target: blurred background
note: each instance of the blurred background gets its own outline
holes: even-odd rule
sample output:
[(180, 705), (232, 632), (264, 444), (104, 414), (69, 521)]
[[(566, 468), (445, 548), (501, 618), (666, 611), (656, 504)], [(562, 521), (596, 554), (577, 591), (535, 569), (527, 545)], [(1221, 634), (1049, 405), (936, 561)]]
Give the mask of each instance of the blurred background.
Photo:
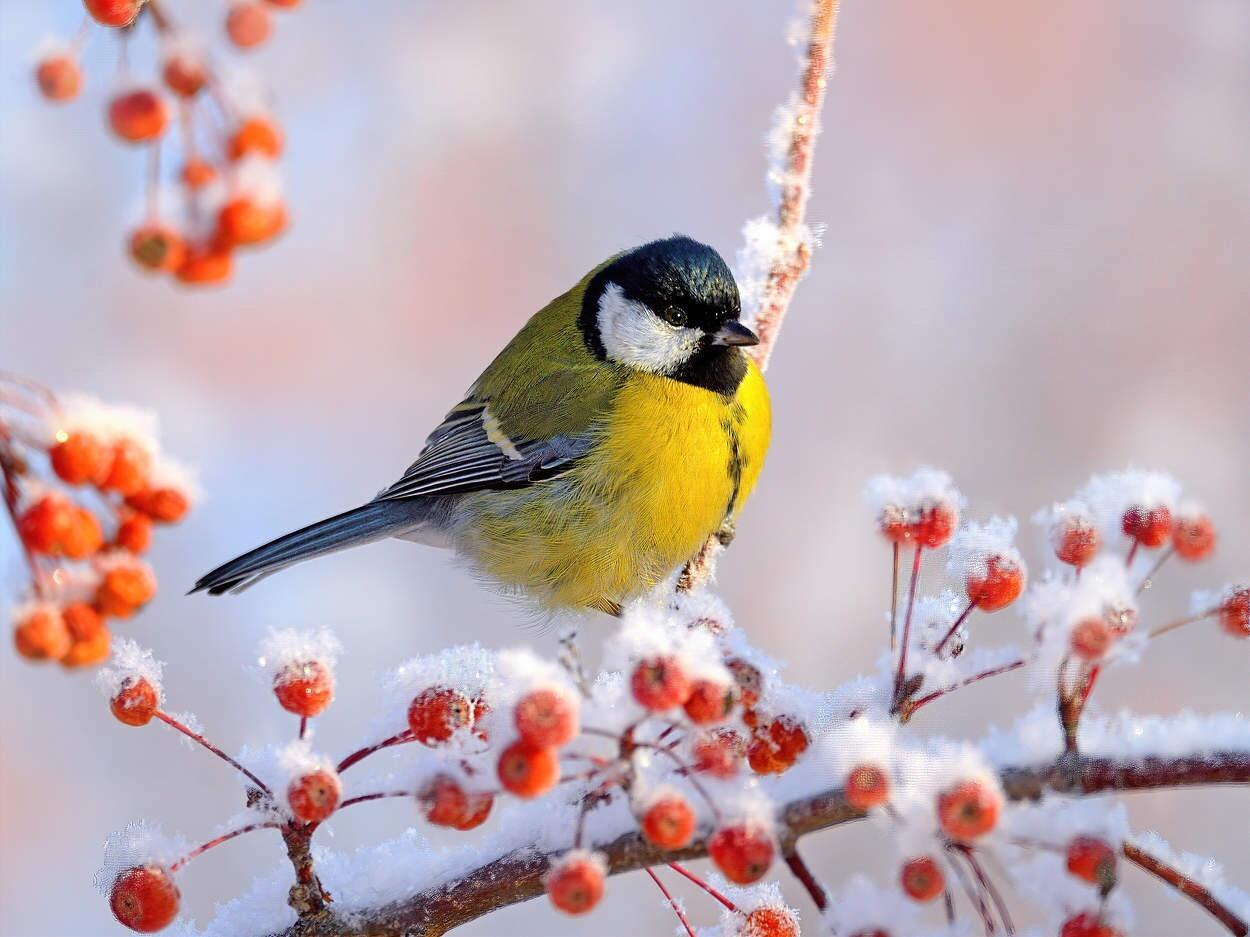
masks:
[[(286, 182), (293, 227), (271, 250), (243, 260), (230, 287), (194, 295), (140, 276), (121, 255), (122, 234), (140, 216), (143, 158), (106, 138), (101, 107), (117, 53), (98, 29), (86, 49), (87, 94), (69, 107), (45, 107), (29, 79), (34, 49), (47, 33), (72, 34), (82, 15), (75, 0), (6, 0), (0, 13), (0, 365), (54, 385), (158, 409), (167, 450), (198, 465), (208, 497), (189, 520), (158, 539), (152, 558), (164, 585), (154, 606), (124, 629), (166, 660), (172, 709), (193, 710), (226, 749), (285, 738), (292, 728), (259, 679), (242, 673), (267, 627), (330, 625), (345, 639), (338, 701), (317, 730), (333, 753), (361, 743), (375, 712), (378, 675), (407, 657), (469, 638), (550, 649), (555, 639), (436, 551), (390, 542), (300, 567), (230, 600), (182, 596), (198, 574), (250, 546), (367, 498), (406, 467), (429, 430), (527, 316), (613, 251), (680, 229), (732, 255), (744, 220), (765, 210), (763, 139), (773, 110), (794, 85), (787, 3), (635, 0), (631, 3), (308, 3), (281, 20), (275, 40), (252, 56), (287, 131)], [(950, 470), (971, 499), (970, 517), (1032, 511), (1071, 492), (1091, 471), (1134, 463), (1173, 471), (1215, 516), (1223, 542), (1206, 567), (1169, 569), (1149, 620), (1183, 608), (1189, 590), (1246, 575), (1250, 556), (1250, 7), (1241, 0), (1117, 0), (1006, 4), (983, 0), (845, 1), (810, 216), (826, 226), (811, 276), (800, 288), (769, 373), (777, 417), (771, 459), (719, 579), (740, 623), (801, 682), (826, 688), (874, 666), (890, 569), (860, 498), (868, 475), (930, 462)], [(7, 935), (99, 935), (118, 931), (90, 883), (108, 833), (141, 816), (197, 840), (237, 809), (237, 787), (224, 769), (158, 730), (128, 731), (114, 723), (88, 676), (32, 667), (0, 652), (0, 932)], [(1140, 666), (1108, 673), (1095, 698), (1104, 709), (1245, 711), (1250, 649), (1203, 625), (1175, 635)], [(1222, 790), (1130, 797), (1133, 824), (1224, 862), (1233, 879), (1250, 883), (1250, 792)], [(642, 875), (615, 880), (593, 921), (566, 920), (536, 901), (465, 927), (465, 935), (670, 934), (675, 923)], [(207, 854), (182, 876), (185, 909), (197, 921), (282, 859), (274, 841), (257, 838)], [(1030, 705), (1024, 679), (1008, 676), (925, 710), (916, 729), (970, 737)], [(865, 825), (812, 839), (811, 861), (834, 884), (856, 869), (893, 875), (885, 839)], [(1128, 870), (1141, 935), (1219, 934), (1202, 912)], [(393, 837), (413, 822), (410, 804), (386, 802), (333, 823), (335, 850)], [(1023, 622), (1013, 611), (975, 621), (977, 639), (1023, 641)], [(181, 1), (171, 12), (217, 35), (221, 4)], [(23, 570), (7, 534), (0, 539), (4, 596), (17, 588)], [(692, 899), (695, 918), (711, 922), (709, 902)], [(1037, 559), (1038, 539), (1026, 521), (1023, 542)]]

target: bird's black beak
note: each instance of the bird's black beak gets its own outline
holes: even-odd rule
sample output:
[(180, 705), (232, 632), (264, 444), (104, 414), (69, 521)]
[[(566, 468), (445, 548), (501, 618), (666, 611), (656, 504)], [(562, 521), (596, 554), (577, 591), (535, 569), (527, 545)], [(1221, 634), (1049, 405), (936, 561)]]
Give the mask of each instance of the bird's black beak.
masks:
[(713, 345), (730, 346), (753, 346), (759, 344), (759, 337), (749, 328), (735, 320), (730, 320), (723, 323), (719, 330), (712, 335), (712, 341)]

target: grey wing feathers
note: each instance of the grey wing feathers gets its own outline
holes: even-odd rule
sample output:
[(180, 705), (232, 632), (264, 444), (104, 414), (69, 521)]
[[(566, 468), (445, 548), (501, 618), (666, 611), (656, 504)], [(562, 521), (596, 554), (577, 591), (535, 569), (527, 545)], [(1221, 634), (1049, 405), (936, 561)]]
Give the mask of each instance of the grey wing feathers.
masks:
[(514, 440), (505, 435), (491, 416), (487, 403), (470, 399), (454, 408), (442, 424), (431, 433), (421, 454), (397, 482), (380, 492), (375, 500), (384, 501), (479, 490), (520, 487), (561, 473), (590, 448), (590, 435), (574, 437), (561, 436), (545, 440)]

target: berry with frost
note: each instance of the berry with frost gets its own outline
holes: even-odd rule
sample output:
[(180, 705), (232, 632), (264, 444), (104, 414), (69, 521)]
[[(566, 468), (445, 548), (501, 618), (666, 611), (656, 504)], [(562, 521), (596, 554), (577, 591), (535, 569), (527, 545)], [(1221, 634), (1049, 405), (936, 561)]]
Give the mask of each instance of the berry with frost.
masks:
[(1104, 841), (1094, 837), (1078, 836), (1068, 844), (1066, 852), (1066, 866), (1069, 873), (1082, 880), (1097, 886), (1107, 892), (1116, 882), (1116, 852)]
[(985, 612), (998, 611), (1014, 602), (1022, 593), (1025, 577), (1023, 567), (1012, 558), (996, 554), (988, 557), (983, 566), (969, 571), (965, 582), (968, 598), (976, 607)]
[(1001, 800), (997, 793), (984, 783), (976, 780), (969, 780), (960, 783), (941, 793), (938, 798), (937, 807), (939, 824), (943, 832), (952, 839), (959, 841), (967, 841), (979, 838), (989, 832), (996, 826), (1001, 807)]
[(775, 850), (772, 836), (762, 824), (744, 822), (721, 827), (713, 835), (708, 843), (708, 856), (725, 877), (736, 884), (745, 885), (756, 882), (766, 874), (772, 863)]
[(1072, 630), (1070, 637), (1070, 645), (1072, 653), (1083, 660), (1095, 660), (1103, 656), (1111, 646), (1115, 636), (1110, 624), (1102, 617), (1089, 617), (1079, 621)]
[(137, 727), (146, 725), (153, 717), (159, 705), (158, 692), (146, 677), (128, 677), (110, 701), (111, 712), (118, 720), (127, 725)]
[(643, 813), (640, 824), (643, 835), (649, 842), (663, 849), (679, 849), (688, 844), (693, 836), (696, 822), (695, 814), (686, 798), (675, 792), (666, 792), (650, 800)]
[(654, 712), (663, 712), (683, 705), (690, 695), (692, 686), (684, 665), (674, 656), (657, 656), (640, 661), (633, 670), (630, 683), (634, 699), (647, 710)]
[(1178, 515), (1172, 534), (1172, 545), (1178, 555), (1183, 559), (1194, 562), (1204, 559), (1213, 551), (1216, 541), (1216, 533), (1212, 520), (1203, 512)]
[(57, 551), (69, 521), (71, 506), (65, 498), (57, 494), (49, 494), (42, 497), (23, 512), (18, 521), (19, 534), (26, 548), (35, 554), (50, 554)]
[(758, 774), (782, 773), (791, 767), (809, 746), (809, 738), (802, 724), (789, 716), (781, 715), (754, 728), (747, 754), (750, 766)]
[(748, 913), (733, 937), (799, 937), (800, 933), (797, 917), (793, 911), (786, 907), (770, 905), (764, 905)]
[(153, 598), (156, 592), (156, 580), (149, 566), (143, 563), (136, 561), (115, 566), (105, 573), (95, 593), (95, 604), (102, 614), (119, 618), (128, 618)]
[(589, 912), (600, 902), (604, 893), (605, 868), (601, 859), (581, 850), (575, 850), (555, 861), (543, 878), (544, 888), (552, 904), (558, 909), (570, 915), (581, 915)]
[(69, 485), (80, 485), (100, 481), (106, 478), (111, 462), (111, 451), (93, 435), (86, 432), (73, 432), (66, 435), (49, 450), (51, 466), (58, 476)]
[(331, 815), (337, 807), (341, 796), (341, 783), (336, 772), (327, 767), (306, 772), (294, 778), (290, 783), (287, 790), (287, 801), (293, 815), (302, 822), (315, 823), (323, 821)]
[(110, 907), (116, 919), (127, 928), (140, 933), (152, 933), (163, 929), (171, 923), (178, 914), (181, 894), (167, 871), (155, 864), (130, 868), (120, 873), (114, 881), (110, 890)]
[(1122, 932), (1105, 922), (1099, 913), (1086, 911), (1080, 913), (1065, 920), (1059, 933), (1059, 937), (1123, 937)]
[(142, 143), (154, 140), (162, 135), (168, 123), (169, 113), (163, 98), (154, 91), (144, 87), (116, 94), (109, 103), (107, 114), (109, 125), (115, 134), (125, 142)]
[(732, 688), (718, 681), (709, 679), (698, 679), (693, 682), (690, 695), (683, 705), (687, 717), (696, 725), (712, 725), (724, 721), (732, 711), (734, 703), (734, 696)]
[(903, 864), (900, 874), (900, 886), (907, 896), (918, 902), (926, 902), (934, 900), (945, 891), (945, 883), (943, 874), (938, 864), (932, 857), (925, 856), (908, 860)]
[(866, 811), (886, 803), (890, 795), (890, 786), (888, 777), (883, 769), (873, 764), (860, 764), (849, 772), (845, 786), (845, 795), (849, 805), (860, 811)]
[(510, 792), (520, 797), (529, 798), (537, 797), (554, 787), (559, 779), (559, 762), (556, 750), (552, 748), (539, 748), (528, 745), (522, 741), (517, 741), (503, 750), (498, 759), (497, 772), (501, 785)]
[(151, 457), (147, 451), (135, 441), (123, 438), (115, 442), (112, 447), (108, 472), (98, 486), (103, 490), (116, 492), (124, 496), (129, 496), (139, 491), (146, 485), (151, 466)]
[(319, 660), (306, 660), (288, 663), (277, 672), (273, 679), (274, 694), (281, 707), (290, 713), (306, 718), (317, 716), (330, 704), (334, 694), (334, 680), (332, 670)]
[(739, 699), (745, 710), (753, 710), (760, 702), (763, 686), (763, 677), (759, 669), (745, 660), (738, 658), (732, 658), (726, 661), (726, 665), (734, 679), (737, 689)]
[(746, 753), (746, 741), (740, 733), (730, 728), (718, 728), (701, 734), (692, 742), (693, 767), (698, 772), (724, 779), (733, 777), (738, 773), (740, 764)]
[(489, 792), (466, 792), (460, 783), (450, 775), (440, 774), (431, 779), (417, 793), (418, 802), (427, 820), (433, 824), (466, 831), (481, 825), (488, 817), (493, 806), (494, 796)]
[(1250, 587), (1242, 587), (1233, 590), (1221, 605), (1219, 610), (1221, 627), (1229, 634), (1235, 637), (1243, 638), (1250, 637)]
[(40, 606), (19, 621), (14, 632), (14, 645), (20, 655), (31, 660), (61, 660), (69, 650), (72, 640), (62, 614), (52, 606)]
[(1140, 505), (1134, 505), (1126, 509), (1121, 519), (1121, 528), (1124, 534), (1145, 548), (1156, 548), (1166, 543), (1172, 534), (1174, 521), (1171, 510), (1165, 506), (1147, 507)]
[(576, 702), (567, 692), (552, 688), (541, 688), (529, 692), (518, 701), (514, 713), (514, 722), (522, 741), (531, 746), (540, 748), (559, 747), (567, 744), (576, 737), (580, 729), (578, 709)]
[(1089, 564), (1097, 553), (1100, 545), (1100, 539), (1097, 529), (1089, 519), (1081, 515), (1069, 514), (1061, 519), (1052, 530), (1051, 537), (1056, 556), (1061, 562), (1079, 569)]
[(434, 745), (448, 740), (459, 729), (472, 726), (474, 716), (473, 702), (463, 693), (447, 687), (432, 687), (423, 691), (414, 698), (407, 712), (409, 728), (417, 740), (427, 745)]

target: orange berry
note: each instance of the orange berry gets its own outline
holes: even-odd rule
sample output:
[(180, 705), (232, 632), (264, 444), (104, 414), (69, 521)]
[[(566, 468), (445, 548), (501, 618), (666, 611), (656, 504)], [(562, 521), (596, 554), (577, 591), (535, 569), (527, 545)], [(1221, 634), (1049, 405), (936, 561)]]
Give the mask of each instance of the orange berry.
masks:
[(1212, 520), (1204, 513), (1178, 517), (1172, 533), (1172, 544), (1176, 552), (1181, 558), (1192, 562), (1202, 560), (1213, 551), (1216, 541), (1216, 533)]
[(96, 609), (91, 605), (84, 602), (76, 602), (68, 605), (62, 609), (62, 616), (74, 642), (86, 641), (96, 638), (105, 627), (104, 620)]
[(185, 285), (202, 286), (222, 283), (230, 278), (233, 268), (233, 258), (229, 247), (213, 244), (207, 245), (193, 245), (189, 247), (181, 264), (175, 272), (176, 278)]
[(498, 758), (497, 772), (501, 785), (507, 790), (520, 797), (531, 798), (541, 795), (555, 786), (559, 778), (559, 764), (557, 752), (552, 748), (535, 748), (518, 740), (503, 750)]
[(734, 679), (737, 689), (739, 699), (744, 709), (751, 710), (759, 704), (763, 688), (763, 676), (758, 668), (744, 660), (739, 658), (732, 658), (726, 661), (726, 665)]
[(766, 874), (772, 862), (775, 849), (772, 838), (765, 828), (757, 824), (741, 823), (719, 828), (708, 842), (708, 855), (724, 876), (735, 884), (746, 885), (757, 881)]
[(287, 664), (274, 676), (273, 685), (275, 696), (282, 708), (291, 713), (306, 718), (319, 715), (333, 699), (334, 687), (333, 674), (325, 664), (315, 659)]
[(1243, 638), (1250, 637), (1250, 587), (1244, 587), (1234, 590), (1228, 598), (1224, 601), (1219, 610), (1221, 627), (1229, 634), (1235, 637)]
[(989, 787), (980, 781), (970, 780), (958, 784), (939, 795), (937, 804), (939, 824), (945, 834), (955, 840), (965, 841), (978, 838), (989, 832), (996, 825), (1001, 806), (999, 798)]
[(698, 679), (692, 683), (691, 692), (683, 707), (688, 718), (696, 725), (710, 725), (723, 722), (732, 711), (735, 699), (732, 688), (716, 680)]
[(328, 818), (337, 807), (341, 796), (341, 783), (337, 774), (332, 769), (324, 768), (310, 771), (293, 779), (287, 788), (287, 800), (292, 813), (298, 820), (307, 823), (319, 823)]
[(747, 914), (734, 937), (801, 937), (797, 918), (789, 908), (775, 906), (765, 906), (754, 909)]
[(162, 97), (151, 89), (138, 89), (127, 92), (122, 92), (113, 97), (108, 106), (108, 122), (114, 133), (124, 141), (135, 143), (149, 142), (162, 135), (168, 123), (168, 109)]
[(140, 933), (152, 933), (163, 929), (171, 923), (178, 914), (180, 899), (180, 892), (165, 869), (153, 865), (130, 868), (118, 875), (110, 890), (110, 907), (116, 919), (127, 928)]
[(551, 902), (556, 908), (570, 915), (581, 915), (589, 912), (599, 903), (604, 893), (604, 872), (600, 863), (585, 853), (575, 851), (556, 861), (543, 878), (544, 887)]
[(631, 689), (635, 700), (645, 708), (653, 712), (665, 711), (684, 704), (691, 692), (691, 683), (681, 662), (674, 656), (648, 658), (637, 664), (631, 676)]
[(693, 809), (684, 797), (675, 792), (661, 795), (650, 802), (643, 814), (640, 824), (643, 836), (654, 845), (664, 849), (680, 849), (689, 843), (695, 830), (696, 820)]
[(265, 0), (272, 6), (283, 9), (292, 9), (298, 6), (301, 0)]
[(46, 494), (23, 512), (18, 521), (19, 534), (26, 548), (36, 554), (50, 554), (57, 551), (66, 530), (71, 523), (72, 505), (63, 497), (57, 494)]
[(848, 804), (857, 810), (866, 811), (886, 803), (890, 795), (890, 782), (884, 770), (874, 764), (861, 764), (852, 769), (848, 775), (845, 787), (845, 794)]
[(113, 714), (120, 722), (127, 725), (137, 727), (146, 725), (153, 717), (159, 705), (159, 695), (151, 683), (145, 677), (128, 677), (110, 701), (110, 707)]
[(730, 778), (736, 775), (739, 769), (739, 765), (746, 752), (746, 741), (737, 731), (727, 728), (721, 728), (699, 735), (692, 744), (693, 764), (696, 771), (720, 778)]
[(14, 646), (20, 655), (31, 660), (59, 660), (70, 650), (72, 639), (62, 614), (57, 609), (50, 607), (40, 607), (29, 614), (18, 623), (14, 632)]
[(150, 545), (152, 533), (152, 520), (143, 514), (133, 512), (126, 515), (119, 524), (113, 541), (118, 547), (136, 555), (146, 552)]
[(277, 159), (283, 151), (283, 137), (281, 131), (274, 122), (263, 116), (253, 116), (243, 121), (229, 140), (228, 148), (231, 161), (237, 161), (246, 155), (255, 153), (270, 159)]
[(267, 9), (263, 4), (249, 0), (240, 0), (232, 4), (227, 16), (225, 25), (227, 36), (234, 45), (242, 49), (249, 49), (261, 44), (270, 36), (272, 29), (271, 17)]
[(1095, 912), (1083, 912), (1065, 920), (1061, 928), (1059, 937), (1123, 937), (1122, 932), (1103, 922), (1099, 914)]
[(287, 222), (286, 209), (280, 201), (268, 204), (244, 197), (231, 200), (221, 208), (218, 218), (217, 234), (223, 243), (236, 246), (252, 246), (263, 243), (276, 237), (285, 229)]
[(473, 703), (466, 695), (456, 690), (444, 687), (431, 687), (418, 694), (410, 704), (407, 715), (410, 730), (419, 742), (429, 745), (447, 741), (458, 729), (471, 726), (473, 719)]
[(1116, 881), (1116, 854), (1106, 842), (1094, 837), (1078, 836), (1069, 843), (1066, 853), (1066, 865), (1069, 873), (1091, 884), (1097, 885), (1105, 891), (1109, 891)]
[(111, 27), (126, 27), (135, 20), (145, 0), (84, 0), (85, 7), (90, 16), (103, 25)]
[(942, 894), (945, 889), (944, 877), (939, 866), (933, 858), (926, 856), (908, 860), (902, 867), (900, 874), (900, 885), (905, 894), (919, 902), (928, 902)]
[(77, 61), (72, 55), (56, 54), (45, 58), (38, 63), (35, 74), (36, 82), (43, 97), (48, 100), (59, 102), (73, 99), (79, 94), (82, 84), (82, 71)]
[(185, 98), (193, 97), (207, 84), (207, 75), (203, 63), (194, 57), (186, 54), (174, 54), (164, 60), (162, 75), (165, 84), (174, 93)]
[(1121, 520), (1121, 528), (1124, 533), (1144, 547), (1155, 548), (1167, 542), (1173, 531), (1173, 517), (1171, 511), (1165, 506), (1150, 508), (1135, 505), (1128, 508), (1124, 513)]
[(480, 825), (488, 817), (493, 804), (493, 796), (490, 792), (467, 793), (458, 781), (449, 775), (440, 774), (428, 781), (417, 794), (418, 803), (427, 820), (433, 824), (467, 831)]
[(781, 773), (790, 768), (810, 744), (804, 727), (790, 716), (781, 715), (766, 723), (757, 725), (752, 734), (752, 738), (747, 754), (749, 764), (757, 774)]
[(464, 814), (458, 823), (454, 824), (454, 828), (460, 831), (466, 831), (476, 828), (486, 821), (489, 816), (493, 806), (494, 794), (488, 791), (483, 792), (468, 792), (466, 806)]
[(1095, 660), (1104, 655), (1115, 639), (1115, 635), (1109, 623), (1103, 618), (1091, 617), (1082, 620), (1075, 625), (1070, 636), (1070, 645), (1072, 653), (1084, 660)]
[(69, 485), (80, 485), (95, 481), (107, 475), (111, 458), (110, 450), (93, 435), (87, 432), (73, 432), (51, 447), (49, 454), (53, 471)]
[(128, 253), (137, 265), (147, 270), (155, 272), (172, 272), (180, 267), (186, 257), (186, 245), (180, 234), (171, 227), (157, 223), (146, 223), (132, 232), (128, 241)]
[(1070, 515), (1062, 519), (1051, 532), (1051, 536), (1057, 558), (1063, 563), (1079, 568), (1086, 566), (1096, 554), (1100, 545), (1100, 538), (1097, 530), (1086, 518)]
[(909, 522), (907, 530), (908, 538), (917, 545), (933, 549), (940, 547), (948, 541), (953, 533), (958, 522), (957, 512), (946, 504), (936, 504), (922, 507)]
[(103, 490), (114, 491), (124, 496), (128, 496), (137, 492), (146, 485), (151, 463), (151, 458), (146, 449), (134, 441), (122, 438), (113, 444), (109, 472), (99, 486)]
[(530, 691), (518, 702), (514, 714), (514, 722), (522, 741), (533, 747), (561, 747), (574, 739), (580, 730), (578, 709), (567, 693), (548, 688)]
[(217, 177), (217, 172), (209, 162), (197, 157), (190, 157), (181, 169), (180, 177), (183, 183), (188, 189), (197, 190), (213, 182)]
[(108, 570), (96, 590), (95, 603), (101, 613), (112, 617), (129, 618), (141, 607), (151, 600), (156, 591), (156, 581), (150, 569), (144, 565), (137, 563), (133, 565), (121, 565)]
[(167, 523), (176, 523), (184, 517), (189, 507), (189, 500), (182, 491), (171, 487), (147, 487), (127, 497), (126, 502), (128, 506), (158, 522)]
[(66, 526), (61, 536), (60, 550), (68, 558), (78, 560), (84, 559), (94, 554), (103, 546), (104, 540), (103, 532), (99, 522), (95, 515), (85, 508), (75, 506), (70, 509)]
[(111, 633), (102, 623), (100, 629), (90, 637), (73, 641), (69, 649), (59, 662), (64, 666), (70, 668), (93, 666), (102, 662), (108, 658), (111, 651)]
[(1014, 602), (1020, 595), (1023, 589), (1025, 574), (1023, 567), (1013, 559), (998, 554), (987, 557), (984, 567), (968, 572), (965, 582), (967, 595), (977, 608), (985, 612), (998, 611)]

